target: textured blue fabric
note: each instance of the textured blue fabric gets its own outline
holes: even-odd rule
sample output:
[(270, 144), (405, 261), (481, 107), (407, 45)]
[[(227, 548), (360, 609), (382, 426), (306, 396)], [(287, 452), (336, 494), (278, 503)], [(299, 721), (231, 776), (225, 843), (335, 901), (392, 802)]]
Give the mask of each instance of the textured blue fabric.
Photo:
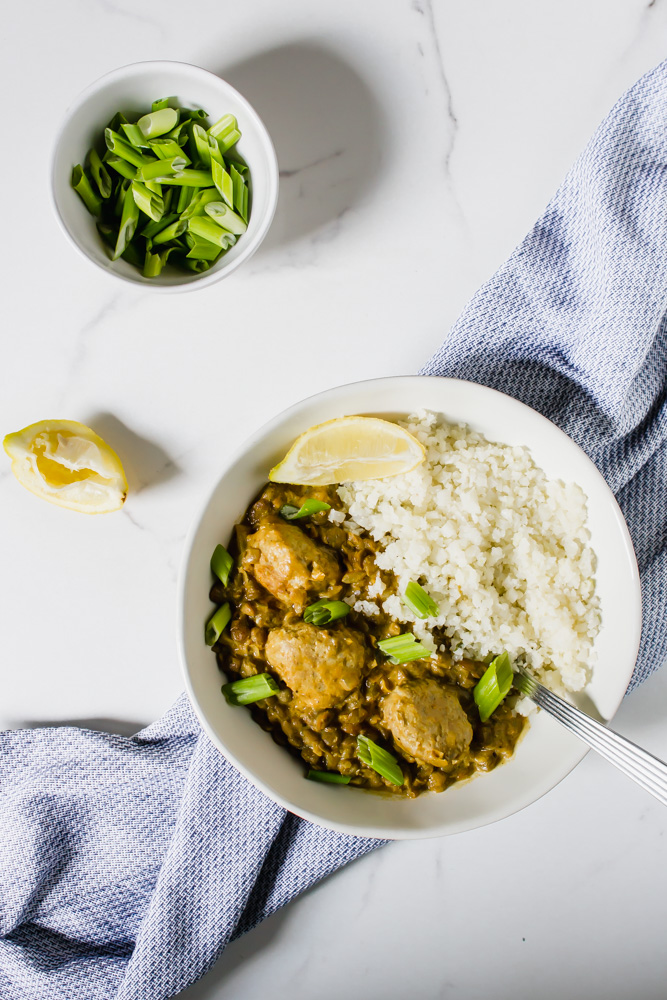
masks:
[[(379, 844), (330, 833), (285, 813), (242, 778), (208, 742), (183, 697), (162, 720), (130, 740), (72, 728), (0, 734), (0, 998), (9, 1000), (161, 1000), (175, 995), (209, 969), (227, 943), (339, 866)], [(645, 616), (642, 649), (633, 684), (660, 664), (667, 637), (665, 606), (666, 465), (665, 365), (667, 350), (667, 68), (666, 63), (641, 80), (610, 113), (529, 236), (466, 309), (425, 372), (471, 379), (507, 391), (549, 416), (583, 446), (615, 490), (630, 526), (642, 571)]]

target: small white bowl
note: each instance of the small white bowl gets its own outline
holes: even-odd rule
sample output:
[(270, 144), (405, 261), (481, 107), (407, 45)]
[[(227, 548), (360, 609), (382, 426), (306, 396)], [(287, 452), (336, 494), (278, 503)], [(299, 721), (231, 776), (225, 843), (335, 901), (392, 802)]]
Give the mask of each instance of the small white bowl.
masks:
[[(51, 176), (52, 195), (57, 218), (65, 234), (77, 250), (109, 275), (132, 283), (165, 291), (204, 287), (230, 274), (253, 255), (264, 239), (274, 216), (278, 194), (278, 165), (272, 141), (261, 119), (245, 98), (224, 80), (201, 68), (181, 62), (156, 61), (131, 64), (107, 74), (88, 87), (69, 108), (54, 147)], [(228, 112), (237, 118), (242, 136), (236, 148), (249, 166), (251, 210), (247, 233), (207, 271), (199, 274), (168, 268), (157, 278), (145, 278), (137, 268), (122, 260), (111, 261), (90, 214), (70, 183), (72, 168), (81, 163), (93, 144), (99, 145), (104, 128), (116, 112), (121, 110), (129, 117), (149, 112), (152, 101), (164, 97), (175, 97), (183, 107), (204, 108), (212, 123)]]
[(304, 780), (304, 767), (255, 723), (247, 710), (228, 706), (220, 692), (222, 678), (214, 655), (204, 643), (204, 624), (212, 612), (210, 558), (216, 543), (226, 544), (237, 521), (266, 481), (268, 471), (286, 452), (296, 437), (310, 426), (350, 413), (395, 417), (423, 408), (442, 414), (448, 421), (465, 423), (496, 441), (529, 447), (535, 462), (552, 478), (577, 482), (588, 497), (588, 525), (597, 559), (596, 581), (603, 623), (595, 645), (597, 664), (583, 699), (574, 697), (584, 709), (592, 702), (604, 719), (610, 719), (620, 704), (632, 674), (639, 643), (641, 616), (639, 577), (631, 540), (616, 500), (595, 466), (574, 442), (548, 420), (525, 405), (492, 389), (454, 379), (416, 376), (381, 379), (339, 387), (302, 401), (261, 428), (223, 467), (186, 544), (179, 594), (180, 651), (188, 694), (206, 732), (223, 753), (254, 784), (286, 809), (321, 825), (353, 835), (395, 839), (413, 839), (468, 831), (513, 814), (551, 789), (583, 758), (588, 748), (543, 712), (534, 714), (511, 762), (440, 793), (426, 793), (413, 800), (377, 795), (352, 786), (330, 786)]

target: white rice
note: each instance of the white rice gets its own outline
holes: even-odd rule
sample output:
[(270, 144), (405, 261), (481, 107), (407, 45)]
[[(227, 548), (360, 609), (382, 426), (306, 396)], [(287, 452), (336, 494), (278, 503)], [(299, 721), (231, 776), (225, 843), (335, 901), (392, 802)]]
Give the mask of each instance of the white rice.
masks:
[(376, 557), (379, 568), (395, 573), (401, 594), (411, 579), (421, 584), (439, 605), (439, 617), (423, 622), (395, 595), (382, 600), (383, 583), (377, 582), (366, 595), (397, 620), (414, 625), (414, 633), (429, 649), (436, 650), (431, 628), (442, 627), (454, 658), (484, 659), (506, 650), (513, 661), (524, 663), (556, 690), (580, 690), (588, 681), (593, 661), (593, 644), (600, 625), (599, 603), (595, 594), (595, 560), (586, 526), (586, 496), (576, 484), (550, 480), (534, 463), (527, 449), (490, 442), (467, 426), (444, 424), (435, 414), (422, 411), (400, 422), (426, 446), (427, 460), (410, 473), (382, 480), (347, 483), (338, 490), (353, 523), (367, 530), (384, 548)]

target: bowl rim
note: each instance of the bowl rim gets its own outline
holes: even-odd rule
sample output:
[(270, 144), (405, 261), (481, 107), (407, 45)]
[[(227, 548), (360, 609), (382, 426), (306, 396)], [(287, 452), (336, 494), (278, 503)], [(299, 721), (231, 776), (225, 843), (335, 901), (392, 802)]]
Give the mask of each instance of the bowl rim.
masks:
[(598, 468), (578, 444), (551, 420), (521, 401), (496, 389), (466, 380), (434, 375), (410, 375), (406, 376), (390, 376), (347, 383), (304, 397), (267, 420), (241, 443), (221, 464), (205, 492), (185, 538), (179, 572), (177, 591), (177, 635), (179, 658), (186, 691), (191, 705), (209, 739), (235, 768), (270, 799), (291, 813), (318, 825), (346, 835), (382, 840), (418, 840), (450, 835), (479, 829), (514, 815), (541, 798), (563, 781), (590, 751), (583, 742), (571, 756), (571, 762), (552, 784), (537, 791), (530, 786), (474, 825), (466, 821), (436, 825), (424, 829), (398, 824), (389, 831), (386, 827), (356, 826), (326, 818), (293, 802), (273, 789), (256, 773), (239, 761), (207, 719), (204, 709), (199, 704), (189, 672), (185, 638), (185, 616), (188, 569), (198, 532), (213, 496), (221, 482), (235, 464), (258, 444), (277, 422), (282, 422), (317, 400), (334, 399), (352, 389), (358, 390), (377, 383), (420, 382), (437, 378), (440, 382), (471, 386), (510, 401), (542, 424), (546, 424), (577, 451), (604, 490), (616, 515), (620, 533), (629, 557), (630, 580), (634, 598), (627, 610), (626, 625), (634, 655), (630, 658), (624, 685), (606, 722), (611, 721), (623, 700), (632, 676), (640, 644), (642, 624), (642, 602), (639, 572), (633, 544), (625, 519), (613, 493)]
[[(258, 112), (240, 92), (221, 76), (195, 64), (176, 60), (144, 60), (123, 65), (108, 72), (95, 80), (80, 92), (67, 107), (51, 148), (49, 175), (49, 191), (51, 204), (60, 229), (78, 254), (103, 273), (130, 286), (165, 293), (177, 293), (208, 286), (226, 277), (254, 255), (266, 237), (276, 212), (279, 187), (279, 168), (274, 145), (269, 132)], [(56, 192), (56, 162), (58, 150), (67, 127), (80, 108), (93, 96), (101, 91), (109, 84), (140, 71), (148, 72), (157, 70), (172, 72), (183, 77), (208, 79), (232, 92), (253, 122), (265, 148), (269, 165), (268, 176), (268, 207), (258, 229), (244, 250), (227, 266), (193, 275), (181, 283), (169, 285), (139, 280), (105, 267), (85, 251), (71, 232), (61, 213)]]

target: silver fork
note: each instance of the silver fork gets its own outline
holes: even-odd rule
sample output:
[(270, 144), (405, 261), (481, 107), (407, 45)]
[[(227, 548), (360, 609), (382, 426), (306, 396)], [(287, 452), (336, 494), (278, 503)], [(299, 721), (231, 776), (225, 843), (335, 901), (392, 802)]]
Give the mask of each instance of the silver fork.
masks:
[(598, 753), (667, 806), (667, 764), (640, 747), (606, 727), (544, 687), (522, 668), (518, 668), (513, 681), (515, 687)]

